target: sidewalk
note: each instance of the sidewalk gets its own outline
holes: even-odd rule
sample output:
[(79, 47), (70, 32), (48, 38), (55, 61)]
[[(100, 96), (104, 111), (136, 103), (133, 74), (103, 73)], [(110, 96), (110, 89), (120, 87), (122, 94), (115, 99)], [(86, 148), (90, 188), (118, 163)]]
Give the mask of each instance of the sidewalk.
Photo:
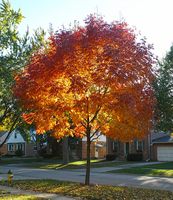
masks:
[(50, 200), (75, 200), (74, 198), (62, 196), (56, 194), (46, 193), (42, 193), (30, 191), (20, 190), (22, 189), (17, 189), (12, 187), (4, 186), (0, 185), (0, 189), (8, 192), (11, 194), (15, 194), (30, 195), (41, 198), (44, 198)]
[[(160, 162), (140, 162), (142, 163), (138, 163), (124, 164), (113, 167), (103, 167), (95, 168), (91, 168), (91, 172), (94, 173), (100, 173), (107, 172), (115, 170), (125, 169), (133, 167), (136, 167), (148, 165), (152, 165), (162, 163)], [(72, 169), (69, 171), (84, 172), (85, 172), (86, 169)]]

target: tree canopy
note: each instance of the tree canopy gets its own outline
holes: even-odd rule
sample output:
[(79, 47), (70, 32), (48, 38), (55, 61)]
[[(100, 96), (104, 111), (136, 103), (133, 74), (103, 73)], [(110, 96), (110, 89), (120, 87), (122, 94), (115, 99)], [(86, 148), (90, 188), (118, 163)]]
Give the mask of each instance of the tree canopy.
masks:
[(156, 100), (157, 98), (156, 115), (156, 128), (163, 131), (169, 131), (167, 132), (173, 131), (173, 45), (170, 49), (170, 50), (163, 59), (163, 60), (158, 63), (158, 70), (157, 77), (154, 83), (155, 92)]
[(16, 11), (12, 8), (9, 2), (3, 0), (0, 6), (0, 129), (9, 129), (18, 121), (19, 117), (19, 111), (21, 109), (17, 106), (16, 101), (13, 95), (12, 91), (12, 87), (14, 83), (14, 77), (28, 62), (30, 57), (33, 53), (35, 51), (43, 45), (44, 33), (41, 29), (36, 31), (33, 37), (30, 37), (28, 30), (23, 37), (19, 35), (18, 29), (18, 25), (22, 22), (23, 16), (20, 10)]
[[(85, 19), (85, 26), (76, 26), (72, 29), (63, 29), (56, 32), (50, 39), (50, 46), (46, 51), (41, 50), (34, 55), (22, 74), (16, 77), (16, 85), (14, 89), (15, 94), (26, 111), (23, 115), (24, 119), (29, 123), (34, 123), (37, 129), (37, 133), (42, 133), (48, 130), (52, 130), (52, 135), (59, 139), (65, 136), (87, 137), (87, 157), (90, 158), (90, 145), (91, 141), (97, 138), (99, 132), (122, 141), (128, 141), (134, 138), (142, 138), (148, 133), (151, 123), (153, 111), (153, 90), (151, 84), (153, 80), (153, 73), (152, 66), (154, 59), (151, 50), (152, 47), (146, 43), (145, 39), (139, 40), (132, 29), (131, 30), (125, 22), (114, 22), (109, 24), (100, 17), (92, 15)], [(86, 176), (86, 184), (89, 184), (89, 170)], [(87, 166), (89, 166), (89, 160), (87, 160)]]
[[(81, 136), (85, 135), (85, 129), (87, 125), (87, 121), (89, 121), (92, 132), (98, 129), (112, 137), (124, 140), (129, 140), (130, 138), (143, 136), (148, 130), (153, 110), (153, 100), (151, 82), (153, 78), (152, 68), (153, 58), (151, 51), (151, 47), (146, 45), (146, 41), (144, 39), (139, 42), (136, 41), (136, 37), (133, 31), (128, 27), (126, 23), (117, 23), (107, 24), (102, 18), (98, 18), (94, 16), (91, 16), (85, 20), (86, 27), (76, 27), (72, 30), (59, 30), (55, 35), (50, 38), (51, 43), (48, 51), (39, 51), (32, 59), (22, 74), (16, 78), (16, 83), (15, 94), (21, 100), (22, 104), (29, 112), (24, 115), (25, 119), (30, 123), (35, 122), (38, 132), (42, 133), (47, 130), (53, 130), (56, 137), (60, 138), (66, 135), (72, 135)], [(72, 120), (75, 129), (70, 129), (69, 116)]]

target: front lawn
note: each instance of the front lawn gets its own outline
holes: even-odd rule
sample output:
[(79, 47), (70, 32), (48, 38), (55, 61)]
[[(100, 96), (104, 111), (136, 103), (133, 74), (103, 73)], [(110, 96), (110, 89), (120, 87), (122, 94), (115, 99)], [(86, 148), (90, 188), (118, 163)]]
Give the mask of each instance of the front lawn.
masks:
[[(33, 167), (45, 169), (81, 169), (86, 168), (86, 160), (81, 160), (83, 161), (77, 161), (71, 162), (65, 165), (59, 162), (60, 163), (51, 163), (47, 164), (43, 163), (35, 163), (33, 166), (33, 163), (31, 167)], [(115, 161), (113, 162), (102, 160), (96, 159), (98, 160), (91, 160), (91, 168), (95, 168), (108, 167), (114, 167), (128, 163), (126, 162), (119, 162)]]
[(146, 200), (151, 199), (154, 200), (173, 200), (173, 193), (168, 191), (153, 190), (147, 189), (136, 188), (122, 187), (108, 186), (98, 185), (86, 186), (82, 184), (75, 183), (50, 180), (20, 180), (12, 182), (13, 187), (19, 188), (25, 190), (30, 190), (40, 192), (53, 193), (70, 196), (77, 197), (79, 197), (79, 199), (92, 200)]
[[(0, 160), (0, 164), (2, 165), (9, 164), (19, 164), (25, 167), (37, 168), (46, 169), (81, 169), (86, 167), (86, 160), (82, 160), (78, 161), (70, 162), (68, 164), (64, 165), (61, 160), (54, 158), (49, 159), (37, 158), (10, 158), (12, 159), (7, 158), (9, 159), (4, 159)], [(127, 162), (109, 161), (107, 161), (103, 159), (92, 159), (91, 162), (91, 168), (110, 167), (115, 167), (121, 165), (129, 163)]]
[(125, 173), (130, 174), (137, 174), (151, 176), (160, 176), (169, 177), (173, 177), (173, 162), (166, 162), (164, 163), (151, 165), (136, 167), (132, 167), (130, 168), (117, 170), (109, 171), (111, 173), (120, 173), (127, 174)]

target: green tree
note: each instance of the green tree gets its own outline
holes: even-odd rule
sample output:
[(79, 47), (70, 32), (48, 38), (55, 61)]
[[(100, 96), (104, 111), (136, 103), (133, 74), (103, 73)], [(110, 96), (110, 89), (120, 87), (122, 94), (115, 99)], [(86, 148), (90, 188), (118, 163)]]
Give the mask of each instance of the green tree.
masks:
[(155, 89), (155, 93), (157, 101), (156, 112), (156, 128), (163, 131), (173, 131), (173, 45), (170, 49), (170, 50), (162, 61), (158, 63), (159, 68), (156, 81), (155, 81), (154, 85)]
[(30, 37), (29, 32), (30, 31), (26, 31), (25, 35), (21, 37), (18, 31), (18, 26), (21, 22), (23, 18), (20, 8), (17, 12), (12, 8), (9, 2), (3, 0), (0, 6), (0, 130), (4, 129), (8, 129), (10, 133), (20, 121), (20, 116), (21, 108), (17, 104), (15, 99), (12, 93), (12, 89), (14, 82), (14, 78), (19, 71), (23, 69), (23, 68), (29, 60), (31, 55), (39, 48), (44, 45), (44, 36), (45, 34), (43, 30), (39, 29), (34, 33), (33, 37)]

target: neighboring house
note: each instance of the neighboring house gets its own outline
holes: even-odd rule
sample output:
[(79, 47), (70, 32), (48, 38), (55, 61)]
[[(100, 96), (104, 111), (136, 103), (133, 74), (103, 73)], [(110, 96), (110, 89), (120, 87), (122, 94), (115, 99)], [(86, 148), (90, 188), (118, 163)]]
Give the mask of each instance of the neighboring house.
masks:
[[(17, 150), (21, 150), (25, 156), (31, 156), (36, 155), (36, 151), (34, 151), (34, 148), (35, 144), (31, 143), (27, 143), (24, 139), (19, 131), (15, 130), (11, 132), (7, 140), (0, 149), (0, 154), (5, 155), (15, 155), (15, 153)], [(0, 145), (5, 140), (8, 134), (7, 130), (2, 132), (0, 132)]]
[[(99, 158), (97, 159), (105, 158), (106, 156), (106, 136), (102, 135), (95, 141), (91, 142), (91, 158)], [(87, 155), (86, 149), (87, 151), (87, 144), (85, 136), (82, 140), (82, 159), (86, 159)]]
[(173, 136), (172, 134), (168, 134), (161, 132), (160, 133), (156, 133), (152, 134), (151, 138), (152, 142), (151, 147), (151, 158), (152, 160), (163, 161), (173, 161)]
[(149, 135), (143, 140), (133, 140), (129, 142), (125, 142), (125, 143), (115, 140), (115, 141), (108, 138), (107, 139), (107, 154), (115, 154), (119, 160), (125, 160), (127, 156), (127, 154), (132, 153), (142, 153), (143, 155), (143, 160), (147, 160), (150, 159), (150, 150), (149, 139), (150, 139)]
[[(17, 150), (21, 150), (23, 153), (24, 155), (25, 153), (25, 149), (26, 143), (19, 131), (14, 130), (14, 131), (11, 132), (7, 140), (4, 145), (0, 148), (0, 153), (4, 155), (8, 154), (9, 155), (15, 155), (15, 153)], [(8, 132), (2, 131), (4, 132), (0, 132), (0, 143), (2, 143), (4, 141), (8, 134)]]
[(125, 160), (128, 153), (139, 153), (139, 152), (143, 154), (143, 160), (147, 160), (164, 161), (173, 161), (173, 135), (164, 133), (165, 132), (157, 132), (151, 131), (151, 133), (146, 136), (143, 141), (135, 140), (124, 143), (118, 141), (114, 141), (108, 138), (107, 139), (107, 154), (113, 154), (117, 155), (117, 158), (121, 160)]

